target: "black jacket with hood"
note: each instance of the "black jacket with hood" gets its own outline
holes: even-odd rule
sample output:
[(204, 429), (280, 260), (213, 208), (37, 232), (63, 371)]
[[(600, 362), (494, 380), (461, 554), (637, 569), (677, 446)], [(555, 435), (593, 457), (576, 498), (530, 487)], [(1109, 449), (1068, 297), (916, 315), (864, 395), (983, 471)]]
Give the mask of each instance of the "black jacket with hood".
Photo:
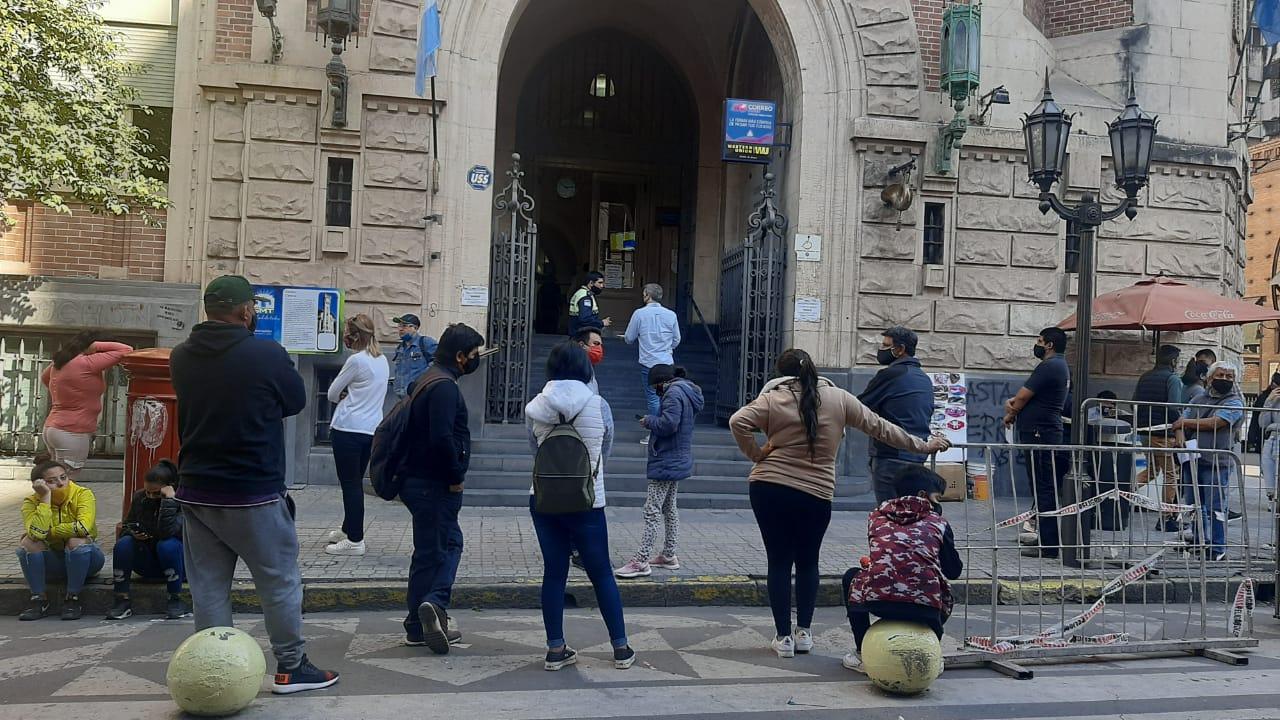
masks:
[(305, 407), (306, 395), (303, 381), (283, 347), (268, 339), (255, 337), (248, 329), (240, 325), (211, 321), (195, 325), (188, 340), (174, 348), (170, 360), (172, 382), (177, 398), (178, 428), (181, 445), (179, 464), (180, 486), (247, 498), (285, 491), (285, 454), (283, 418), (297, 414)]

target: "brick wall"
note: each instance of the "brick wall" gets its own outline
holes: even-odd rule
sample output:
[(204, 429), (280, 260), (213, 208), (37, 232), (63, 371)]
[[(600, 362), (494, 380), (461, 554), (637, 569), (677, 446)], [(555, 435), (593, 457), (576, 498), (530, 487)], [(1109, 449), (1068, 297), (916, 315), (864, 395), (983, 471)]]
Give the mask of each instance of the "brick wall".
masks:
[[(1256, 144), (1251, 150), (1251, 157), (1256, 160), (1271, 159), (1272, 163), (1251, 179), (1256, 196), (1247, 213), (1246, 257), (1244, 298), (1248, 300), (1263, 298), (1265, 306), (1270, 307), (1272, 302), (1270, 284), (1275, 253), (1280, 237), (1280, 158), (1280, 139)], [(1271, 363), (1280, 361), (1280, 347), (1277, 347), (1278, 332), (1272, 323), (1265, 323), (1262, 328), (1258, 357), (1247, 359), (1249, 365), (1257, 367), (1258, 377), (1269, 380)], [(1262, 383), (1256, 382), (1245, 386), (1245, 391), (1257, 391)]]
[(225, 63), (246, 61), (250, 59), (252, 43), (252, 29), (255, 11), (255, 0), (217, 0), (216, 9), (216, 32), (214, 52), (214, 61)]
[[(108, 216), (91, 214), (85, 206), (71, 204), (72, 215), (60, 214), (38, 203), (6, 207), (6, 213), (17, 220), (17, 226), (0, 233), (0, 259), (4, 272), (59, 277), (125, 277), (129, 279), (162, 281), (164, 269), (165, 228), (146, 225), (138, 215)], [(158, 219), (165, 220), (162, 211)]]
[(1132, 25), (1134, 19), (1133, 0), (1023, 0), (1023, 14), (1048, 38), (1068, 36)]
[(942, 15), (949, 0), (912, 0), (913, 11), (919, 40), (921, 61), (925, 80), (925, 89), (935, 91), (939, 89)]

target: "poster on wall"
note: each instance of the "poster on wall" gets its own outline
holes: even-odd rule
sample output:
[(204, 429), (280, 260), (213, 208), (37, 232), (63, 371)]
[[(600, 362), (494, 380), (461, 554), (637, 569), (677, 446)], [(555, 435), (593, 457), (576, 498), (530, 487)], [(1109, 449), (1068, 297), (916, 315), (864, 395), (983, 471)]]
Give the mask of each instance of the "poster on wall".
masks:
[(290, 353), (303, 354), (334, 353), (340, 350), (340, 326), (343, 302), (342, 291), (331, 288), (280, 286), (254, 286), (254, 292), (257, 317), (256, 336), (270, 339), (280, 344)]
[(769, 163), (776, 130), (776, 103), (771, 101), (735, 99), (729, 98), (725, 102), (722, 160), (732, 162)]
[[(933, 388), (934, 409), (930, 424), (931, 432), (943, 434), (952, 444), (968, 442), (967, 389), (966, 377), (964, 373), (948, 372), (929, 373)], [(937, 455), (937, 462), (961, 462), (965, 460), (963, 449), (953, 447)]]

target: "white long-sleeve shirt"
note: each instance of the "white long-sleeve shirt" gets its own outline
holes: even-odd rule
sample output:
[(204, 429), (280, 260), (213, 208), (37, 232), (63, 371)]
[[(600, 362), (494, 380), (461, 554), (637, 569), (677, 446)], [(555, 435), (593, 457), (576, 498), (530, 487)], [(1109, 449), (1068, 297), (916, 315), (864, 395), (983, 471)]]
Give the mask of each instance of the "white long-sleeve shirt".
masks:
[(637, 310), (631, 317), (626, 330), (624, 338), (629, 345), (639, 342), (639, 364), (646, 367), (662, 364), (674, 365), (673, 349), (681, 343), (681, 337), (677, 317), (675, 313), (656, 302), (650, 302), (644, 307)]
[[(389, 364), (385, 356), (374, 357), (364, 350), (349, 356), (327, 391), (328, 399), (338, 405), (330, 424), (332, 430), (372, 435), (383, 418), (383, 409), (390, 373)], [(344, 389), (348, 396), (339, 400)]]

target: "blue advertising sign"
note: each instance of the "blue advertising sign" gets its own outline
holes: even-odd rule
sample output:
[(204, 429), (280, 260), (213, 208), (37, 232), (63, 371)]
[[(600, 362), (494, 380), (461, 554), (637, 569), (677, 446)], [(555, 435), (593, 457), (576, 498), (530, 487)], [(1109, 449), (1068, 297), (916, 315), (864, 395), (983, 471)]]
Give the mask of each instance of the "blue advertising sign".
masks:
[(485, 166), (481, 165), (475, 165), (468, 172), (468, 183), (474, 190), (484, 190), (488, 188), (492, 182), (493, 174), (491, 170)]
[(254, 293), (257, 322), (255, 336), (267, 338), (279, 343), (290, 353), (305, 354), (330, 353), (339, 351), (339, 331), (343, 302), (343, 295), (338, 289), (282, 286), (254, 286)]
[(734, 99), (725, 100), (724, 133), (722, 160), (734, 162), (768, 163), (776, 132), (776, 103), (771, 101)]

